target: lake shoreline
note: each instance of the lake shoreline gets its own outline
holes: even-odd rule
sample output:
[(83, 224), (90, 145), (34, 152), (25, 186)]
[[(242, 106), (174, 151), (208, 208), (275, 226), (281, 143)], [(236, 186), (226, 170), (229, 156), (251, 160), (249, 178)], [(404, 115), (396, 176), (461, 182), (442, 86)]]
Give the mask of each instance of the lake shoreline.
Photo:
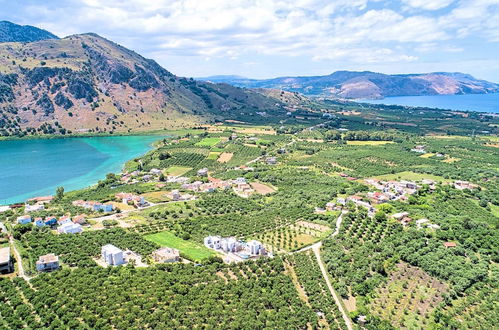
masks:
[(142, 135), (140, 136), (120, 136), (78, 137), (59, 139), (21, 139), (5, 141), (0, 141), (1, 148), (0, 170), (3, 174), (3, 179), (0, 183), (0, 205), (7, 205), (24, 201), (35, 196), (53, 195), (57, 186), (63, 186), (68, 191), (82, 189), (96, 184), (100, 180), (104, 179), (106, 174), (121, 171), (127, 162), (133, 159), (144, 155), (157, 147), (158, 142), (173, 135)]
[(62, 139), (80, 138), (105, 137), (115, 137), (138, 136), (175, 136), (185, 134), (185, 132), (190, 131), (195, 132), (201, 129), (195, 128), (184, 128), (186, 129), (172, 130), (161, 130), (129, 132), (109, 133), (75, 133), (62, 135), (62, 134), (31, 135), (21, 136), (23, 137), (15, 136), (0, 136), (0, 142), (4, 141), (23, 140)]

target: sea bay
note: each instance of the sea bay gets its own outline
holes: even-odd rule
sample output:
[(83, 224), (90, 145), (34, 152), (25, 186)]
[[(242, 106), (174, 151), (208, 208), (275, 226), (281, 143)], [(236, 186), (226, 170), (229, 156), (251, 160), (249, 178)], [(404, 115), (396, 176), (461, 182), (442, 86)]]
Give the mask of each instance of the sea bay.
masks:
[(83, 137), (48, 139), (14, 140), (0, 141), (0, 205), (23, 201), (30, 197), (54, 194), (57, 186), (63, 186), (66, 191), (83, 188), (96, 183), (108, 173), (120, 171), (125, 162), (143, 154), (152, 148), (152, 143), (162, 138), (160, 136), (117, 136), (113, 137)]
[(389, 97), (377, 100), (359, 100), (359, 102), (374, 104), (396, 105), (445, 109), (454, 110), (499, 113), (499, 93), (495, 93), (491, 94), (477, 94), (455, 95), (440, 95), (418, 96), (411, 96)]

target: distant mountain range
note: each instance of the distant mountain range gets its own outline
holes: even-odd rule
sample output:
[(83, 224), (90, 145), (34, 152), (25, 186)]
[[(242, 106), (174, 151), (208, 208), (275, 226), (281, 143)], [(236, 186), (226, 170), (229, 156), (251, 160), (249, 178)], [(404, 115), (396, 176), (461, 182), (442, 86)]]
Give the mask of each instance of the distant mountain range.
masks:
[(478, 94), (499, 92), (499, 84), (476, 79), (469, 74), (438, 72), (423, 74), (406, 74), (390, 75), (366, 71), (361, 72), (347, 71), (338, 71), (329, 75), (323, 76), (283, 77), (262, 80), (245, 78), (238, 76), (214, 76), (198, 79), (207, 81), (228, 83), (234, 86), (250, 88), (265, 88), (280, 89), (293, 92), (298, 92), (310, 96), (335, 97), (349, 99), (378, 99), (386, 97), (395, 96), (454, 94)]
[(155, 62), (93, 33), (69, 36), (61, 39), (45, 31), (34, 28), (44, 40), (25, 43), (26, 40), (35, 38), (32, 28), (23, 27), (7, 22), (8, 29), (3, 29), (3, 40), (12, 41), (0, 43), (0, 135), (81, 132), (124, 132), (189, 127), (219, 119), (228, 119), (233, 114), (253, 114), (259, 111), (278, 111), (284, 115), (282, 94), (272, 95), (235, 87), (227, 84), (214, 84), (175, 76)]
[(0, 42), (30, 42), (51, 39), (59, 39), (57, 36), (45, 30), (31, 26), (27, 25), (23, 26), (7, 21), (0, 21)]

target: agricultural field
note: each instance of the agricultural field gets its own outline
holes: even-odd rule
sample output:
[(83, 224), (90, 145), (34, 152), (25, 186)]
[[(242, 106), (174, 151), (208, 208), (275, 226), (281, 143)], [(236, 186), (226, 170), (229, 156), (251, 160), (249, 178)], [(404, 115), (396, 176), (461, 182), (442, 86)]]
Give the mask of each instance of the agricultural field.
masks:
[(224, 153), (221, 153), (217, 160), (217, 161), (221, 163), (225, 163), (229, 162), (232, 158), (234, 154), (232, 153), (226, 152), (222, 152)]
[(204, 138), (200, 141), (195, 144), (196, 146), (205, 147), (213, 147), (222, 141), (222, 139), (218, 137), (206, 137), (208, 138)]
[(159, 203), (171, 201), (171, 198), (167, 196), (170, 191), (164, 190), (159, 190), (161, 191), (156, 191), (145, 193), (140, 196), (142, 196), (148, 201), (154, 203)]
[(207, 159), (213, 160), (217, 160), (219, 157), (221, 153), (221, 152), (214, 151), (210, 151), (209, 155), (208, 155)]
[(268, 185), (263, 184), (258, 182), (253, 182), (249, 185), (258, 193), (264, 195), (270, 194), (274, 192), (275, 192), (275, 188)]
[(326, 236), (332, 233), (332, 229), (329, 227), (304, 221), (300, 221), (287, 226), (278, 228), (276, 230), (268, 231), (256, 235), (256, 239), (261, 241), (268, 246), (271, 251), (293, 251), (314, 243)]
[(499, 300), (499, 288), (492, 283), (486, 283), (484, 284), (479, 284), (469, 289), (465, 296), (457, 298), (450, 304), (439, 310), (441, 316), (436, 320), (439, 325), (449, 328), (478, 329), (492, 329), (496, 327), (499, 321), (499, 316), (497, 312), (497, 303)]
[[(7, 328), (66, 328), (98, 329), (102, 328), (125, 329), (142, 328), (146, 323), (149, 328), (181, 328), (216, 327), (223, 324), (231, 328), (240, 328), (248, 324), (261, 328), (285, 328), (318, 326), (318, 317), (311, 308), (301, 301), (289, 276), (285, 274), (282, 260), (278, 258), (264, 263), (251, 262), (246, 264), (230, 266), (218, 264), (206, 267), (197, 267), (193, 265), (164, 265), (146, 268), (117, 267), (65, 270), (41, 275), (28, 283), (19, 277), (14, 280), (0, 278), (0, 324)], [(55, 302), (65, 302), (56, 308), (39, 308), (50, 305), (55, 306)], [(74, 306), (85, 306), (85, 311), (81, 311)], [(231, 306), (231, 313), (226, 312), (225, 306)]]
[(197, 244), (191, 241), (187, 241), (174, 235), (173, 233), (166, 231), (158, 233), (144, 236), (144, 238), (157, 244), (163, 247), (169, 247), (174, 248), (180, 250), (182, 256), (190, 260), (198, 262), (210, 257), (217, 255), (215, 251), (211, 250), (200, 244)]
[(440, 176), (429, 174), (416, 173), (411, 171), (404, 171), (402, 172), (391, 174), (381, 175), (374, 177), (377, 179), (385, 181), (395, 180), (420, 181), (426, 179), (433, 180), (437, 182), (447, 182), (451, 181)]
[(421, 269), (409, 265), (405, 263), (400, 263), (395, 266), (395, 270), (388, 275), (387, 282), (375, 290), (374, 297), (369, 305), (372, 315), (388, 321), (396, 328), (406, 328), (410, 329), (421, 328), (425, 328), (429, 326), (431, 313), (438, 304), (444, 300), (443, 296), (448, 290), (448, 286), (444, 283), (433, 278)]
[(165, 171), (165, 172), (167, 175), (176, 176), (181, 176), (193, 169), (191, 167), (177, 166), (169, 166)]
[(338, 307), (335, 302), (328, 288), (313, 254), (310, 250), (286, 257), (286, 261), (289, 266), (290, 272), (294, 273), (297, 280), (298, 290), (302, 292), (302, 298), (317, 314), (320, 318), (319, 322), (323, 327), (333, 329), (347, 329), (345, 322)]
[(395, 143), (392, 141), (347, 141), (347, 145), (358, 146), (377, 146), (386, 144)]

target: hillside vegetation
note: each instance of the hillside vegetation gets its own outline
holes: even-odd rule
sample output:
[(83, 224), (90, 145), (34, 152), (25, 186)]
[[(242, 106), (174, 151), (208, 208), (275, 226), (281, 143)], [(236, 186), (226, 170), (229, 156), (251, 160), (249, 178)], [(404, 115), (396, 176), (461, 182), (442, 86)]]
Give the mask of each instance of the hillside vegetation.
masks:
[(62, 39), (51, 39), (28, 43), (0, 43), (0, 135), (49, 134), (148, 131), (170, 128), (190, 127), (222, 118), (228, 119), (234, 116), (254, 115), (258, 111), (277, 111), (285, 113), (280, 107), (281, 102), (275, 98), (223, 84), (214, 84), (178, 77), (163, 68), (155, 62), (95, 34), (72, 35)]
[(49, 39), (58, 39), (57, 36), (45, 30), (35, 27), (27, 25), (23, 26), (7, 21), (0, 21), (0, 42), (30, 42)]

